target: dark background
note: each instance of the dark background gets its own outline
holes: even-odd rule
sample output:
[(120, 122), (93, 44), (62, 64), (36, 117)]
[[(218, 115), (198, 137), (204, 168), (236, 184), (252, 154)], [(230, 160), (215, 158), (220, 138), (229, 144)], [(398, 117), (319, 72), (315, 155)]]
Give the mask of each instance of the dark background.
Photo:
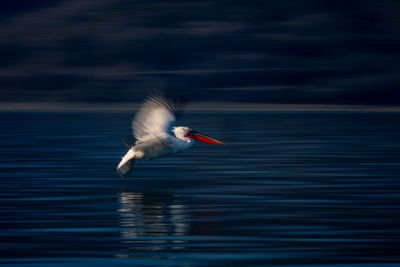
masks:
[(355, 0), (337, 1), (185, 1), (80, 0), (60, 1), (14, 1), (2, 1), (0, 9), (0, 102), (78, 102), (99, 103), (112, 101), (117, 102), (141, 102), (149, 89), (171, 88), (179, 90), (188, 96), (190, 101), (220, 101), (270, 103), (298, 103), (400, 105), (399, 81), (399, 57), (400, 1), (359, 1)]

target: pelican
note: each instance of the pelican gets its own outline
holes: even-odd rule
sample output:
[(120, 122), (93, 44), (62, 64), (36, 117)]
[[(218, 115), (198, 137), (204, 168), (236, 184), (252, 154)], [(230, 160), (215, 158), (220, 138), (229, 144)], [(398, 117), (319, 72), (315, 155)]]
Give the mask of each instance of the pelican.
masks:
[(195, 131), (188, 127), (182, 126), (171, 127), (175, 121), (174, 105), (164, 97), (158, 96), (151, 96), (146, 99), (141, 108), (134, 117), (132, 124), (133, 135), (136, 139), (134, 146), (129, 146), (129, 150), (123, 157), (117, 167), (117, 171), (121, 177), (125, 177), (130, 171), (135, 160), (152, 160), (188, 149), (194, 145), (195, 140), (206, 143), (220, 145), (225, 145), (225, 143), (217, 140), (206, 135)]

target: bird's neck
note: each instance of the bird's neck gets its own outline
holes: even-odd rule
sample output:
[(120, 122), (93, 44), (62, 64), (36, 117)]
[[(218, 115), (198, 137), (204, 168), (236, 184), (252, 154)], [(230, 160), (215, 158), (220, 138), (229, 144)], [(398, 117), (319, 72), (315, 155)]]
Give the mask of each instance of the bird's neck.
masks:
[(189, 138), (184, 137), (182, 138), (177, 138), (179, 137), (175, 138), (174, 144), (175, 148), (179, 151), (182, 151), (187, 149), (193, 146), (195, 142), (196, 141)]
[(188, 138), (183, 135), (177, 134), (179, 135), (175, 134), (175, 137), (180, 140), (189, 143), (194, 142), (192, 141), (195, 141), (190, 138)]

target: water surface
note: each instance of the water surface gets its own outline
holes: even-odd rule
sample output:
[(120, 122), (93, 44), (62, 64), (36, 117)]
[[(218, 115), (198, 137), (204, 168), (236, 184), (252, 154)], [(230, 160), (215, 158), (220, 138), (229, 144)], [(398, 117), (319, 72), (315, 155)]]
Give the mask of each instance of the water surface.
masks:
[(120, 138), (129, 135), (132, 113), (42, 113), (2, 112), (0, 116), (0, 172), (1, 184), (0, 207), (1, 222), (0, 242), (1, 264), (17, 266), (176, 266), (396, 266), (400, 261), (399, 249), (400, 159), (400, 121), (398, 113), (316, 112), (292, 113), (288, 112), (234, 113), (191, 112), (184, 115), (182, 124), (228, 143), (227, 147), (199, 144), (190, 150), (170, 157), (148, 162), (138, 162), (129, 178), (120, 178), (114, 170), (126, 149)]

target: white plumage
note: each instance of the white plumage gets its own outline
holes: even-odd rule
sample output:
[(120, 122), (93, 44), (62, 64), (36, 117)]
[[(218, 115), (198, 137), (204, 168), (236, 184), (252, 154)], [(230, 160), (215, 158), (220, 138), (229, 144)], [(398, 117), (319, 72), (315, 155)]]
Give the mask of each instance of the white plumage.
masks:
[(132, 167), (134, 160), (150, 160), (185, 150), (193, 146), (195, 142), (193, 139), (208, 143), (217, 144), (224, 144), (224, 143), (194, 131), (187, 127), (171, 127), (175, 120), (174, 110), (174, 105), (163, 98), (159, 96), (152, 96), (146, 100), (136, 115), (132, 123), (133, 134), (136, 139), (135, 145), (130, 148), (118, 165), (117, 170), (120, 175), (124, 176), (128, 174)]
[(132, 123), (133, 133), (136, 139), (136, 143), (144, 142), (150, 139), (157, 138), (166, 137), (170, 133), (172, 124), (175, 120), (174, 111), (174, 106), (163, 98), (159, 96), (154, 96), (147, 99), (144, 103), (139, 111), (136, 115)]

